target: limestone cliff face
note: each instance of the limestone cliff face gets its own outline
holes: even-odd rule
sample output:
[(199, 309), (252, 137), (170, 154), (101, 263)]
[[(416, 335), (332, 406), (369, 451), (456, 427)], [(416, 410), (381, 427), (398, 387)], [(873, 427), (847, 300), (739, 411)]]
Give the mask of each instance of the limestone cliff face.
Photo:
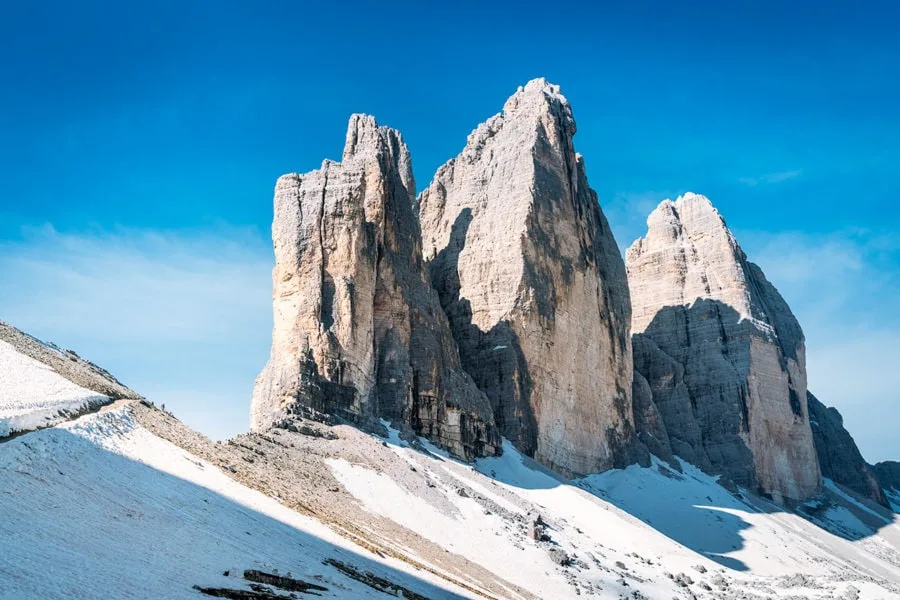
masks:
[(886, 507), (890, 507), (873, 470), (864, 459), (850, 433), (844, 428), (843, 418), (836, 408), (824, 406), (812, 393), (807, 393), (807, 400), (811, 427), (822, 475)]
[(629, 327), (631, 312), (623, 261), (595, 194), (588, 185), (583, 160), (574, 150), (575, 124), (569, 104), (556, 87), (541, 79), (529, 82), (507, 101), (502, 111), (472, 132), (462, 153), (441, 167), (418, 201), (426, 260), (461, 353), (464, 367), (490, 399), (499, 429), (521, 450), (549, 466), (569, 475), (595, 473), (629, 460), (622, 455), (632, 436), (632, 369)]
[(821, 489), (821, 477), (807, 410), (804, 335), (786, 303), (756, 265), (750, 263), (708, 198), (688, 193), (675, 201), (665, 201), (648, 217), (648, 234), (628, 248), (626, 260), (633, 307), (634, 367), (649, 383), (655, 408), (662, 418), (674, 453), (710, 472), (723, 474), (735, 482), (770, 495), (780, 502), (802, 500)]
[(325, 161), (319, 171), (281, 176), (276, 186), (273, 232), (276, 260), (274, 271), (274, 325), (271, 358), (256, 382), (251, 412), (251, 427), (257, 431), (293, 415), (319, 417), (330, 414), (366, 426), (381, 418), (429, 439), (463, 458), (499, 453), (500, 439), (488, 401), (461, 368), (458, 352), (436, 294), (430, 284), (422, 260), (421, 235), (413, 206), (415, 190), (409, 153), (398, 132), (377, 125), (371, 116), (354, 115), (350, 120), (342, 163)]

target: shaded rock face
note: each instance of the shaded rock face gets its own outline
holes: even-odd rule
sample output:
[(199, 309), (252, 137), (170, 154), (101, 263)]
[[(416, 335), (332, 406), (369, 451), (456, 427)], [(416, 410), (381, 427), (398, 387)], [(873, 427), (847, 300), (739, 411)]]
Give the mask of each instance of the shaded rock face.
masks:
[[(665, 201), (648, 217), (648, 233), (629, 248), (626, 258), (633, 308), (633, 336), (634, 368), (650, 386), (653, 405), (664, 423), (672, 452), (711, 473), (722, 474), (736, 483), (771, 496), (779, 503), (802, 500), (821, 490), (821, 477), (806, 405), (806, 376), (804, 338), (800, 327), (782, 297), (757, 266), (749, 262), (718, 212), (704, 196), (687, 194), (674, 201)], [(645, 428), (641, 436), (656, 434)]]
[(822, 475), (884, 506), (890, 507), (873, 470), (864, 459), (850, 433), (844, 428), (842, 416), (837, 409), (823, 405), (812, 393), (807, 393), (807, 399), (811, 428)]
[(638, 439), (647, 449), (652, 454), (668, 462), (680, 470), (681, 466), (675, 459), (670, 439), (662, 416), (653, 400), (653, 391), (647, 379), (635, 369), (633, 385), (633, 399), (634, 425)]
[(900, 495), (900, 462), (896, 461), (884, 461), (871, 466), (881, 486), (886, 490), (893, 491), (896, 495)]
[(251, 412), (251, 429), (260, 430), (293, 415), (319, 418), (327, 414), (365, 426), (376, 426), (377, 419), (385, 419), (406, 430), (424, 436), (465, 459), (498, 453), (501, 443), (488, 400), (461, 368), (458, 352), (436, 294), (426, 276), (422, 259), (421, 236), (413, 206), (415, 190), (409, 153), (398, 132), (377, 125), (372, 117), (355, 115), (350, 120), (342, 163), (325, 161), (320, 169), (304, 175), (281, 176), (276, 186), (273, 232), (276, 260), (274, 271), (274, 325), (271, 358), (256, 382)]
[(425, 256), (460, 351), (464, 367), (490, 400), (498, 427), (520, 450), (566, 475), (594, 473), (628, 461), (633, 431), (631, 398), (632, 370), (629, 329), (630, 306), (623, 260), (595, 195), (588, 185), (583, 160), (574, 150), (575, 124), (570, 106), (557, 87), (536, 79), (508, 99), (502, 111), (472, 132), (462, 153), (439, 169), (432, 183), (417, 199)]

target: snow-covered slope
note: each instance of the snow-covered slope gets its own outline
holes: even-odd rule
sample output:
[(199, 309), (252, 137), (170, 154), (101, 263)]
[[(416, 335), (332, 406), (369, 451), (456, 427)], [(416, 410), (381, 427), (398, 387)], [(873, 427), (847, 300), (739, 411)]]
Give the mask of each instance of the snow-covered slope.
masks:
[[(350, 427), (302, 423), (293, 431), (278, 430), (241, 436), (227, 443), (214, 443), (147, 403), (124, 399), (101, 409), (117, 395), (134, 394), (96, 365), (19, 336), (14, 345), (0, 339), (0, 418), (6, 433), (44, 427), (75, 412), (100, 411), (0, 442), (0, 600), (118, 598), (203, 598), (202, 591), (234, 598), (289, 598), (300, 589), (334, 598), (383, 597), (385, 593), (415, 598), (483, 597), (528, 600), (535, 598), (763, 599), (900, 598), (900, 526), (891, 512), (829, 482), (822, 496), (793, 513), (743, 491), (730, 492), (689, 464), (678, 471), (660, 461), (570, 482), (534, 463), (505, 442), (503, 455), (465, 465), (422, 440), (404, 441), (385, 425), (384, 440)], [(73, 381), (109, 391), (101, 395)]]
[[(390, 449), (409, 466), (410, 477), (402, 478), (339, 458), (328, 461), (336, 476), (367, 510), (398, 522), (425, 537), (484, 566), (542, 598), (593, 596), (605, 598), (835, 598), (900, 598), (900, 525), (881, 507), (855, 499), (832, 484), (815, 506), (804, 507), (817, 516), (806, 518), (746, 493), (731, 494), (699, 470), (686, 466), (681, 474), (658, 462), (649, 470), (635, 466), (569, 483), (540, 468), (507, 444), (502, 457), (479, 460), (475, 468), (455, 462), (430, 446), (431, 458), (394, 438)], [(545, 541), (536, 541), (530, 533), (538, 513), (545, 524)], [(429, 493), (421, 493), (414, 479), (423, 477), (430, 482)]]
[(397, 560), (377, 556), (344, 539), (321, 522), (289, 510), (275, 500), (235, 482), (218, 469), (142, 428), (135, 422), (129, 406), (119, 406), (69, 423), (24, 435), (0, 445), (0, 598), (9, 600), (56, 599), (204, 598), (193, 586), (248, 590), (250, 584), (240, 577), (246, 569), (274, 572), (326, 588), (315, 592), (324, 597), (355, 598), (381, 598), (403, 589), (429, 598), (471, 597), (470, 593)]
[(140, 395), (126, 387), (108, 372), (71, 351), (37, 339), (0, 320), (0, 441), (12, 435), (53, 425), (87, 412), (92, 412), (117, 399), (130, 398), (140, 399)]
[[(655, 598), (779, 599), (900, 598), (900, 526), (889, 512), (829, 482), (825, 495), (802, 508), (806, 515), (787, 511), (744, 492), (729, 493), (708, 476), (685, 464), (682, 474), (657, 461), (651, 469), (632, 467), (568, 483), (505, 445), (503, 456), (465, 465), (420, 440), (412, 447), (392, 432), (383, 440), (345, 426), (245, 436), (226, 444), (209, 442), (162, 412), (136, 402), (123, 401), (72, 422), (19, 436), (0, 445), (0, 599), (63, 598), (203, 598), (195, 587), (252, 592), (245, 570), (277, 573), (325, 588), (314, 593), (337, 598), (384, 597), (384, 592), (424, 598)], [(268, 586), (276, 596), (288, 598), (289, 592)]]
[(31, 430), (65, 420), (66, 415), (108, 402), (109, 398), (71, 382), (43, 363), (20, 352), (9, 343), (0, 340), (0, 439), (16, 432)]

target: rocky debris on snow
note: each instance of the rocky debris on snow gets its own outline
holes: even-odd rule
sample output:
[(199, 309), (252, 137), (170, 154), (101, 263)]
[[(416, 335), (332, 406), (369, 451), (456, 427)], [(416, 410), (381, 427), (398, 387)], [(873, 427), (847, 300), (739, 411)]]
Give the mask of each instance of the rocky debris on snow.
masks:
[[(249, 590), (238, 589), (194, 586), (195, 589), (205, 595), (233, 600), (285, 600), (298, 598), (295, 594), (281, 594), (271, 588), (276, 588), (289, 592), (298, 592), (315, 596), (321, 595), (316, 592), (327, 592), (329, 588), (287, 576), (283, 576), (254, 569), (243, 571), (243, 579), (249, 582)], [(224, 576), (228, 576), (230, 571), (226, 571)]]
[(370, 572), (361, 570), (349, 564), (330, 558), (324, 561), (326, 565), (332, 566), (348, 577), (365, 584), (372, 588), (390, 595), (398, 596), (412, 600), (429, 600), (423, 596), (404, 587), (389, 581)]
[(243, 576), (245, 580), (268, 585), (284, 590), (289, 591), (305, 592), (312, 591), (328, 591), (327, 587), (286, 576), (279, 575), (275, 573), (269, 573), (258, 570), (252, 569), (244, 571)]
[(873, 470), (864, 459), (850, 433), (844, 428), (842, 416), (837, 409), (823, 405), (812, 393), (807, 393), (807, 401), (810, 421), (816, 450), (822, 475), (884, 506), (889, 507), (888, 502)]
[(398, 131), (377, 125), (371, 116), (354, 115), (350, 120), (341, 164), (326, 160), (318, 171), (282, 176), (276, 184), (272, 233), (276, 258), (274, 273), (274, 329), (270, 360), (256, 381), (251, 412), (252, 429), (259, 432), (295, 413), (302, 416), (310, 410), (374, 429), (381, 418), (434, 442), (466, 460), (499, 452), (500, 438), (488, 400), (461, 367), (453, 337), (423, 262), (419, 225), (413, 207), (415, 189), (409, 152)]
[(806, 376), (804, 336), (799, 325), (782, 297), (754, 263), (749, 262), (719, 213), (705, 197), (690, 193), (661, 203), (648, 218), (648, 233), (628, 248), (626, 260), (633, 307), (633, 345), (635, 370), (646, 380), (646, 387), (637, 376), (635, 385), (641, 389), (641, 439), (652, 438), (664, 459), (671, 452), (711, 473), (723, 475), (739, 485), (770, 496), (780, 503), (801, 501), (820, 491), (822, 483), (806, 405)]
[(546, 533), (546, 527), (540, 515), (538, 515), (533, 519), (529, 517), (528, 522), (528, 533), (530, 538), (536, 541), (549, 541), (550, 537)]
[(547, 552), (553, 562), (562, 567), (570, 566), (571, 560), (567, 552), (557, 546), (548, 546)]
[(227, 588), (203, 587), (196, 585), (192, 587), (202, 594), (210, 597), (223, 598), (230, 600), (295, 600), (297, 596), (277, 593), (269, 588), (255, 584), (250, 584), (250, 590)]
[[(175, 419), (155, 409), (137, 405), (131, 409), (138, 422), (158, 436), (225, 470), (237, 481), (276, 499), (288, 508), (320, 520), (342, 535), (380, 556), (399, 560), (449, 580), (465, 589), (473, 579), (494, 596), (503, 598), (504, 590), (515, 590), (517, 595), (527, 599), (534, 598), (529, 593), (478, 565), (425, 539), (391, 520), (367, 513), (335, 477), (327, 461), (340, 457), (360, 465), (366, 465), (409, 487), (412, 493), (427, 498), (449, 514), (456, 514), (444, 491), (461, 487), (455, 478), (448, 480), (422, 468), (412, 471), (408, 462), (400, 461), (391, 446), (382, 444), (382, 440), (347, 425), (330, 426), (314, 424), (320, 431), (332, 431), (332, 436), (311, 436), (282, 429), (241, 435), (225, 443), (212, 442)], [(492, 502), (479, 493), (469, 490), (470, 499), (490, 509), (495, 516), (510, 522), (516, 520), (513, 512)], [(441, 565), (440, 571), (431, 565)]]
[(0, 322), (0, 442), (27, 432), (52, 426), (98, 410), (122, 398), (141, 398), (137, 394), (120, 383), (106, 371), (81, 358), (74, 352), (40, 341), (5, 323)]
[(490, 400), (500, 432), (521, 451), (567, 476), (594, 473), (649, 457), (632, 443), (630, 305), (624, 265), (612, 233), (585, 175), (584, 161), (574, 148), (575, 123), (569, 103), (556, 86), (536, 78), (509, 98), (501, 112), (473, 130), (462, 153), (441, 167), (417, 200), (426, 260), (461, 353), (463, 366)]

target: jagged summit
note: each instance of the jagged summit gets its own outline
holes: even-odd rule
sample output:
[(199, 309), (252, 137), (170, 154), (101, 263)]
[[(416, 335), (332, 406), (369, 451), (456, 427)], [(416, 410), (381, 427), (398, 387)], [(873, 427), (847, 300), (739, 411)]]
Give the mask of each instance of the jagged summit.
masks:
[(629, 248), (626, 257), (633, 309), (634, 355), (637, 391), (642, 377), (649, 385), (653, 399), (652, 405), (643, 397), (641, 404), (663, 416), (672, 452), (709, 471), (726, 475), (738, 483), (786, 501), (804, 500), (822, 487), (809, 421), (806, 398), (805, 346), (802, 329), (782, 297), (754, 263), (750, 263), (720, 214), (705, 196), (691, 193), (661, 203), (648, 218), (648, 233)]
[(561, 92), (560, 86), (550, 83), (545, 78), (537, 78), (530, 81), (524, 86), (520, 86), (515, 93), (505, 102), (503, 109), (503, 116), (510, 119), (520, 113), (538, 114), (544, 112), (552, 112), (561, 116), (571, 126), (573, 135), (575, 131), (575, 123), (569, 102)]
[(641, 263), (643, 268), (666, 268), (666, 262), (646, 258), (664, 256), (673, 251), (682, 255), (673, 259), (681, 262), (685, 270), (683, 282), (675, 282), (660, 271), (658, 278), (644, 277), (630, 283), (633, 295), (642, 301), (633, 303), (632, 327), (634, 332), (642, 332), (661, 307), (688, 304), (699, 298), (711, 298), (724, 302), (744, 318), (754, 318), (754, 301), (750, 298), (752, 286), (747, 283), (751, 276), (749, 272), (756, 266), (747, 262), (744, 254), (720, 213), (706, 196), (689, 192), (680, 196), (674, 201), (667, 199), (661, 202), (647, 218), (648, 233), (629, 247), (626, 253), (626, 263)]
[(414, 182), (408, 149), (397, 131), (379, 126), (371, 116), (353, 115), (349, 123), (342, 163), (326, 162), (321, 169), (307, 174), (281, 177), (276, 185), (273, 236), (276, 258), (274, 273), (274, 326), (271, 359), (257, 380), (250, 413), (254, 431), (305, 417), (320, 419), (338, 417), (368, 428), (377, 428), (380, 418), (411, 434), (426, 437), (457, 455), (467, 459), (499, 452), (500, 442), (488, 401), (460, 367), (458, 353), (436, 295), (425, 274), (419, 226), (413, 211)]
[(537, 78), (521, 88), (505, 103), (504, 111), (476, 127), (460, 155), (442, 166), (418, 200), (425, 256), (461, 353), (463, 365), (491, 401), (499, 428), (521, 451), (566, 474), (594, 473), (631, 460), (623, 457), (632, 435), (630, 335), (630, 310), (624, 266), (617, 246), (594, 193), (588, 185), (583, 161), (574, 148), (575, 124), (570, 106), (557, 87)]

